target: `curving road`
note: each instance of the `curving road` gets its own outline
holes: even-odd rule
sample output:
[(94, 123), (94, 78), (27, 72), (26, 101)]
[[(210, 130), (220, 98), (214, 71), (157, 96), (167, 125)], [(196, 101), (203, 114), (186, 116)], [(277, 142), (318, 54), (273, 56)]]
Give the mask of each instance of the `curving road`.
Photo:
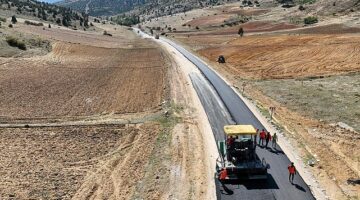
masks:
[[(177, 44), (167, 39), (161, 39), (172, 46), (191, 62), (197, 66), (207, 80), (202, 77), (194, 75), (190, 75), (193, 85), (196, 90), (211, 124), (214, 134), (216, 140), (221, 140), (225, 138), (222, 128), (225, 125), (234, 122), (238, 124), (251, 124), (260, 129), (265, 129), (264, 127), (241, 99), (229, 85), (203, 62), (197, 57)], [(269, 175), (267, 181), (251, 181), (228, 184), (223, 187), (216, 181), (217, 195), (218, 199), (226, 200), (229, 199), (244, 199), (261, 200), (265, 199), (294, 200), (311, 200), (315, 199), (310, 190), (300, 175), (295, 176), (294, 184), (289, 183), (288, 177), (287, 166), (291, 162), (279, 147), (276, 149), (257, 148), (257, 153), (260, 159), (265, 158), (270, 167), (268, 171)]]

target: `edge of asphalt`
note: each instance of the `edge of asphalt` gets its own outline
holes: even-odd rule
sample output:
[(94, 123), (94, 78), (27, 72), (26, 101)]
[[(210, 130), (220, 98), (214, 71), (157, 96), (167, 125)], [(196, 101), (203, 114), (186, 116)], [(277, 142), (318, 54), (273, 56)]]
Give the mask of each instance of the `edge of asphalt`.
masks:
[[(316, 199), (321, 200), (325, 200), (329, 198), (324, 194), (324, 190), (320, 188), (320, 186), (299, 156), (290, 143), (286, 138), (283, 133), (279, 132), (260, 112), (256, 106), (248, 99), (243, 96), (230, 82), (228, 79), (220, 74), (206, 62), (197, 55), (193, 54), (195, 56), (202, 62), (206, 64), (209, 68), (225, 82), (241, 99), (251, 111), (260, 122), (260, 123), (264, 125), (266, 129), (273, 133), (275, 132), (279, 133), (279, 141), (278, 143), (290, 160), (291, 160), (296, 164), (294, 165), (301, 166), (297, 168), (299, 173), (309, 187), (312, 193)], [(195, 52), (189, 50), (185, 48), (187, 50), (192, 53)]]
[[(251, 111), (260, 122), (264, 125), (266, 129), (270, 130), (272, 132), (279, 132), (279, 145), (283, 150), (290, 160), (291, 160), (298, 166), (298, 171), (301, 176), (309, 187), (312, 193), (316, 199), (321, 200), (325, 200), (329, 198), (324, 194), (324, 190), (320, 188), (319, 184), (306, 166), (301, 159), (297, 152), (293, 150), (292, 146), (285, 136), (274, 127), (260, 112), (254, 104), (240, 93), (237, 90), (229, 80), (220, 74), (215, 70), (206, 62), (193, 52), (183, 47), (185, 49), (192, 53), (198, 59), (205, 64), (228, 85), (241, 99)], [(163, 44), (165, 43), (175, 50), (178, 51), (165, 41), (161, 41), (153, 40)], [(203, 107), (201, 105), (201, 111), (205, 112)], [(198, 68), (193, 64), (191, 63), (193, 67)], [(196, 96), (197, 101), (200, 101), (198, 97)], [(151, 36), (147, 38), (152, 38)]]
[[(208, 170), (208, 175), (207, 179), (208, 183), (208, 198), (206, 199), (213, 200), (217, 200), (216, 193), (216, 185), (214, 179), (214, 171), (216, 164), (216, 160), (219, 156), (213, 132), (210, 125), (209, 120), (198, 96), (192, 84), (189, 74), (193, 72), (201, 74), (200, 70), (196, 66), (183, 56), (183, 55), (167, 42), (160, 40), (156, 40), (152, 37), (149, 37), (143, 33), (139, 35), (145, 38), (151, 39), (156, 42), (174, 58), (176, 63), (180, 66), (183, 74), (186, 78), (187, 83), (190, 90), (193, 103), (197, 105), (198, 121), (202, 122), (199, 127), (201, 131), (202, 136), (204, 140), (205, 151), (210, 155), (206, 159), (207, 166)], [(185, 65), (180, 65), (185, 63)], [(137, 29), (134, 30), (137, 31)]]

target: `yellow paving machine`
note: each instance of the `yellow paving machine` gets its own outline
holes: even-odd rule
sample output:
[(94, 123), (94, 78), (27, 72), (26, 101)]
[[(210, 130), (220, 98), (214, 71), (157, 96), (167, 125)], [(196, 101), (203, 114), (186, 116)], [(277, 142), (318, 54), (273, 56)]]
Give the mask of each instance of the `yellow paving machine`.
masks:
[(257, 132), (255, 128), (251, 125), (225, 125), (224, 128), (225, 136), (225, 140), (218, 142), (218, 146), (220, 154), (220, 157), (217, 161), (217, 172), (225, 168), (227, 171), (227, 179), (230, 180), (257, 179), (266, 179), (268, 166), (265, 161), (265, 159), (260, 160), (260, 159), (256, 153), (256, 142)]

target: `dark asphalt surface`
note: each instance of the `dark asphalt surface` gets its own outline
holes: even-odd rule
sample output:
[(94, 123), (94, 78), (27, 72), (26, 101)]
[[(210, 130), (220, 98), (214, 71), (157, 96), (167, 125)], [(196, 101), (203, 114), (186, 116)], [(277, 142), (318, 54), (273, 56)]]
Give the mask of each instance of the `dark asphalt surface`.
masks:
[[(215, 135), (215, 140), (222, 140), (225, 136), (222, 127), (234, 121), (238, 124), (251, 124), (255, 127), (261, 129), (265, 129), (264, 127), (237, 94), (233, 90), (233, 89), (203, 62), (198, 58), (180, 46), (169, 40), (163, 39), (171, 45), (195, 65), (196, 65), (203, 74), (207, 81), (202, 77), (196, 74), (191, 74), (190, 78), (204, 108)], [(250, 181), (227, 184), (223, 187), (216, 180), (217, 195), (218, 199), (224, 200), (231, 199), (248, 199), (261, 200), (265, 199), (294, 200), (311, 200), (315, 199), (311, 193), (309, 188), (300, 176), (296, 174), (293, 185), (288, 181), (288, 174), (287, 167), (290, 161), (280, 148), (274, 149), (257, 147), (257, 153), (260, 159), (265, 158), (266, 162), (270, 165), (268, 179), (265, 181)], [(269, 147), (272, 146), (270, 142)]]

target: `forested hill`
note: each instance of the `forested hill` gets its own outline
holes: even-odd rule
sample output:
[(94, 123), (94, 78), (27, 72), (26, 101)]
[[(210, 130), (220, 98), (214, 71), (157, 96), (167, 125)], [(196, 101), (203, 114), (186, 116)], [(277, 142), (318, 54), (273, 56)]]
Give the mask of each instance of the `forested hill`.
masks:
[(199, 8), (211, 5), (216, 5), (229, 1), (219, 0), (65, 0), (57, 3), (59, 5), (65, 6), (80, 11), (88, 11), (90, 15), (95, 16), (109, 15), (114, 15), (133, 10), (134, 11), (142, 12), (141, 14), (157, 16), (169, 15), (174, 13), (187, 11), (195, 8)]

